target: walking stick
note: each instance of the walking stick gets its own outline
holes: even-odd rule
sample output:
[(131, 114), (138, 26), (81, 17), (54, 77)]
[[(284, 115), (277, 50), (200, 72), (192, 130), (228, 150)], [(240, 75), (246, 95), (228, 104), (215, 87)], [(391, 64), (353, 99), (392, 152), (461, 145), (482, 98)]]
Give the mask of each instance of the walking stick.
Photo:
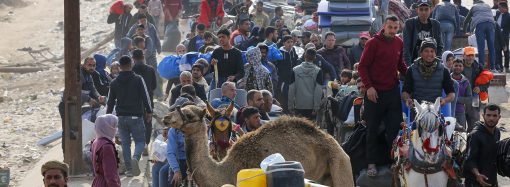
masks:
[(218, 69), (217, 65), (218, 61), (216, 59), (216, 63), (214, 65), (215, 82), (215, 87), (218, 88), (218, 84), (219, 80), (218, 75), (219, 77), (218, 73)]

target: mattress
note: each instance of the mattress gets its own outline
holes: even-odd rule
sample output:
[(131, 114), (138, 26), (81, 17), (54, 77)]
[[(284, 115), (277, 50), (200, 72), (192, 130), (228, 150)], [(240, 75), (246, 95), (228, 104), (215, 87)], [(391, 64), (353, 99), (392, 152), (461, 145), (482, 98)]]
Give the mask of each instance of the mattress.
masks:
[(368, 31), (370, 29), (370, 25), (358, 25), (354, 26), (334, 26), (330, 27), (330, 29), (331, 31), (336, 33), (337, 32), (355, 32), (359, 35), (360, 32), (364, 31)]
[(370, 10), (370, 6), (369, 2), (329, 2), (328, 7), (330, 11), (339, 12), (369, 12)]
[[(363, 32), (361, 31), (339, 31), (335, 29), (327, 28), (323, 29), (322, 32), (323, 36), (325, 33), (330, 32), (330, 31), (335, 33), (336, 37), (338, 43), (342, 43), (347, 41), (351, 39), (358, 39), (359, 37), (360, 32)], [(366, 31), (365, 29), (364, 31)], [(356, 41), (355, 43), (357, 43)], [(351, 43), (350, 45), (352, 45)]]
[(329, 2), (327, 1), (321, 1), (318, 5), (318, 11), (317, 9), (318, 15), (341, 16), (365, 15), (370, 15), (370, 11), (358, 11), (340, 12), (336, 12), (329, 9)]
[(329, 27), (333, 26), (350, 25), (370, 25), (372, 24), (372, 20), (371, 16), (329, 16), (321, 15), (323, 16), (319, 16), (319, 27)]
[(363, 2), (367, 2), (369, 0), (328, 0), (331, 2), (346, 2), (350, 3), (355, 2), (359, 3)]

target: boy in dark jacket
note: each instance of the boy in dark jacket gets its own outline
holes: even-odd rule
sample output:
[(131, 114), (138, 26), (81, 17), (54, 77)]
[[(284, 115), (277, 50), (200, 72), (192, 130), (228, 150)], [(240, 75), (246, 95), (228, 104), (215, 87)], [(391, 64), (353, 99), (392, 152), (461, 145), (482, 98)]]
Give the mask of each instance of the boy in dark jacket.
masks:
[(442, 54), (443, 49), (443, 45), (441, 37), (440, 28), (440, 24), (437, 20), (430, 18), (431, 10), (431, 6), (429, 0), (419, 0), (416, 10), (419, 16), (408, 19), (405, 23), (405, 27), (403, 30), (403, 34), (402, 38), (404, 43), (403, 54), (405, 62), (409, 67), (418, 56), (419, 58), (419, 50), (422, 42), (425, 38), (432, 37), (436, 41), (437, 45), (436, 50), (436, 54)]

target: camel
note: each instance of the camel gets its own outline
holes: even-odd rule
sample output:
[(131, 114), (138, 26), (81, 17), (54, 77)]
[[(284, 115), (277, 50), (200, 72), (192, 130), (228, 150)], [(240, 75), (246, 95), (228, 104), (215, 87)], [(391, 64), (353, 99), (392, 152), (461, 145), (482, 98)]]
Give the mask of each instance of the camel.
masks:
[(337, 187), (354, 187), (353, 176), (350, 163), (350, 159), (333, 137), (315, 127), (311, 121), (302, 118), (283, 116), (276, 120), (266, 123), (260, 128), (241, 137), (229, 150), (225, 158), (219, 162), (214, 161), (210, 156), (208, 151), (207, 126), (204, 120), (207, 110), (196, 106), (188, 105), (171, 112), (165, 117), (163, 123), (167, 126), (181, 130), (185, 136), (187, 160), (193, 179), (199, 186), (208, 187), (215, 187), (227, 184), (236, 184), (236, 175), (241, 169), (258, 168), (261, 161), (268, 156), (275, 153), (281, 153), (286, 160), (300, 162), (305, 170), (305, 178), (317, 181), (322, 184)]

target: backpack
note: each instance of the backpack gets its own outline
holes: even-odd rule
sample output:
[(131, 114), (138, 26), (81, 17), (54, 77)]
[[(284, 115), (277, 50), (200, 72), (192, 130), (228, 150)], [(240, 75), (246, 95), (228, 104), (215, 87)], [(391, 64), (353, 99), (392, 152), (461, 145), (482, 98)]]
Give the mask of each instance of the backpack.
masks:
[(510, 147), (510, 138), (506, 138), (498, 142), (497, 161), (496, 159), (497, 170), (498, 174), (502, 176), (510, 176), (510, 151), (509, 153)]
[(341, 145), (346, 154), (350, 157), (352, 170), (354, 174), (356, 174), (364, 168), (366, 168), (367, 163), (366, 162), (366, 128), (367, 127), (362, 124), (358, 123), (355, 127), (354, 131), (345, 141), (342, 145)]
[(351, 92), (351, 93), (344, 96), (334, 97), (336, 98), (330, 98), (331, 102), (331, 107), (333, 115), (337, 117), (340, 121), (344, 121), (346, 120), (353, 105), (353, 101), (358, 97), (356, 92)]

